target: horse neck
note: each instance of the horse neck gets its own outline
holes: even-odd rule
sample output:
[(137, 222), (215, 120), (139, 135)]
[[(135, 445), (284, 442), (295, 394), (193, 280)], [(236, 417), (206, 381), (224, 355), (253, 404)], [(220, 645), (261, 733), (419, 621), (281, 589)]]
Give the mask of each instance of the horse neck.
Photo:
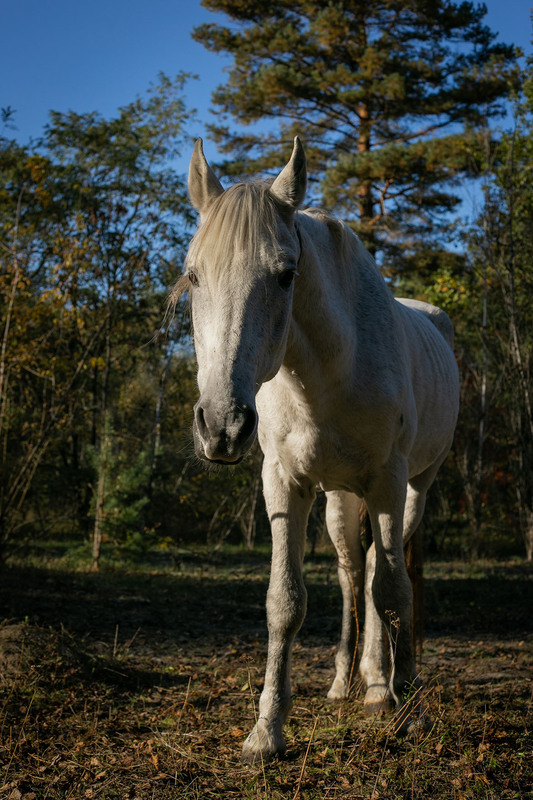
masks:
[(369, 294), (375, 300), (376, 296), (385, 304), (389, 302), (388, 291), (374, 261), (357, 238), (349, 233), (343, 233), (341, 223), (301, 212), (297, 218), (303, 250), (293, 301), (292, 321), (284, 364), (287, 369), (297, 374), (305, 385), (318, 384), (326, 378), (323, 371), (327, 370), (329, 380), (345, 380), (347, 374), (352, 374), (356, 360), (361, 320)]

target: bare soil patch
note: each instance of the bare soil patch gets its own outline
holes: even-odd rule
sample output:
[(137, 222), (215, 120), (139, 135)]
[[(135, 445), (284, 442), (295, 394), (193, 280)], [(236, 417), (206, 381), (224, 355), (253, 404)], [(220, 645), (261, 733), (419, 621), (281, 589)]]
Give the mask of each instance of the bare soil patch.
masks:
[(176, 569), (126, 570), (90, 574), (61, 567), (13, 567), (3, 572), (0, 590), (1, 613), (5, 621), (0, 631), (0, 798), (31, 800), (39, 798), (254, 798), (527, 798), (533, 785), (532, 710), (532, 570), (523, 564), (433, 565), (426, 572), (426, 635), (423, 664), (432, 727), (417, 743), (395, 738), (387, 721), (364, 717), (360, 692), (339, 706), (326, 703), (340, 621), (340, 602), (333, 559), (328, 556), (307, 563), (309, 611), (294, 654), (294, 708), (287, 731), (287, 759), (254, 770), (240, 764), (240, 748), (253, 720), (263, 673), (266, 647), (265, 600), (268, 572), (265, 558), (246, 556), (212, 562), (200, 557), (185, 559)]

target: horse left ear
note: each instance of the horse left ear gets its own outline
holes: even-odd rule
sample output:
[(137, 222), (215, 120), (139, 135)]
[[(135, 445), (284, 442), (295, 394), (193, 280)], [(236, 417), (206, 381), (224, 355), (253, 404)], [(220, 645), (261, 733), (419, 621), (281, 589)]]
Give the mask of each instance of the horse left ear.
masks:
[(284, 203), (290, 205), (295, 210), (300, 206), (304, 199), (306, 190), (307, 178), (306, 159), (304, 149), (299, 137), (295, 136), (292, 155), (288, 163), (275, 180), (270, 188), (270, 193), (275, 197)]
[(188, 185), (189, 195), (192, 203), (201, 216), (205, 214), (212, 203), (219, 195), (223, 193), (223, 187), (209, 165), (203, 153), (202, 139), (200, 137), (195, 144), (189, 167)]

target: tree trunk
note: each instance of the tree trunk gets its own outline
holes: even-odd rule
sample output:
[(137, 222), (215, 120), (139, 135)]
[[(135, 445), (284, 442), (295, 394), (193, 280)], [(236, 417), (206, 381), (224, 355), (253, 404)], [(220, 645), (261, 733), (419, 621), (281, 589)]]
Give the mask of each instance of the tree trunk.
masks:
[(251, 504), (247, 522), (243, 529), (244, 537), (244, 541), (246, 549), (252, 551), (254, 545), (256, 526), (256, 522), (255, 515), (259, 493), (260, 483), (261, 480), (259, 474), (253, 482), (251, 500)]
[(529, 563), (533, 560), (533, 509), (529, 508), (524, 510), (524, 523), (523, 527), (524, 535), (524, 540), (526, 552), (526, 558)]
[(99, 472), (95, 502), (95, 515), (92, 544), (92, 571), (98, 571), (101, 553), (102, 535), (102, 527), (104, 511), (105, 489), (105, 469), (102, 464), (99, 468)]
[(151, 497), (153, 480), (155, 473), (160, 445), (160, 425), (163, 400), (166, 382), (170, 368), (172, 358), (170, 353), (166, 358), (161, 378), (155, 411), (150, 462), (150, 467), (147, 490), (147, 495), (150, 500)]
[[(359, 130), (357, 146), (358, 154), (363, 154), (371, 150), (371, 127), (367, 105), (362, 104), (358, 106), (359, 126)], [(361, 182), (359, 189), (359, 214), (362, 222), (370, 223), (374, 215), (374, 205), (371, 180)], [(370, 245), (369, 249), (374, 255), (375, 249)]]
[(108, 289), (108, 309), (105, 326), (105, 361), (102, 390), (101, 411), (102, 416), (101, 433), (97, 463), (98, 476), (95, 500), (95, 518), (93, 531), (92, 554), (92, 570), (97, 572), (101, 553), (102, 535), (102, 528), (104, 513), (106, 479), (109, 465), (110, 439), (108, 408), (108, 393), (111, 364), (111, 324), (110, 293)]

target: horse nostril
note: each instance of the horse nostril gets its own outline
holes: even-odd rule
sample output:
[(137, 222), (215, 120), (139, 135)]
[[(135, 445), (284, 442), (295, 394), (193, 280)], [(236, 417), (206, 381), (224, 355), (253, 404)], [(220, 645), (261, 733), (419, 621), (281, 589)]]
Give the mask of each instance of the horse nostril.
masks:
[(248, 439), (254, 432), (256, 427), (257, 421), (257, 415), (254, 409), (247, 406), (242, 407), (244, 418), (241, 429), (241, 436), (243, 440)]
[(223, 408), (218, 414), (208, 398), (196, 404), (194, 411), (195, 427), (195, 436), (199, 449), (211, 460), (219, 460), (227, 462), (235, 462), (242, 457), (241, 449), (247, 449), (255, 433), (257, 425), (257, 414), (254, 408), (246, 403), (239, 405), (235, 404), (227, 413)]
[(199, 406), (196, 409), (196, 424), (199, 432), (201, 436), (205, 439), (207, 435), (208, 431), (207, 425), (205, 420), (204, 409)]

